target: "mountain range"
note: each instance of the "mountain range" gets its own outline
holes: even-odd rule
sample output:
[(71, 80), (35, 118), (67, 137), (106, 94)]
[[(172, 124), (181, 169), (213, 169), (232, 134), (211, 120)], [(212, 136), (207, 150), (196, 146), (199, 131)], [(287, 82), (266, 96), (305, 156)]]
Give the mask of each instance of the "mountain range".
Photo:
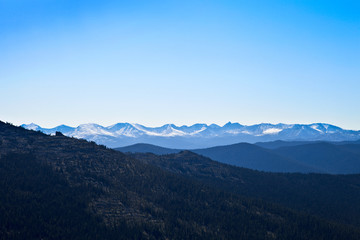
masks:
[[(217, 162), (189, 151), (157, 156), (151, 153), (141, 154), (125, 154), (85, 140), (67, 137), (61, 134), (51, 136), (35, 131), (26, 130), (0, 121), (0, 223), (0, 239), (295, 239), (360, 239), (360, 211), (358, 202), (360, 201), (360, 175), (296, 174), (267, 173), (233, 166)], [(351, 146), (346, 149), (356, 152)]]
[(321, 123), (305, 124), (273, 124), (265, 123), (247, 126), (230, 122), (222, 126), (214, 124), (196, 124), (189, 126), (177, 126), (173, 124), (167, 124), (160, 127), (148, 127), (139, 124), (125, 123), (119, 123), (106, 127), (96, 124), (82, 124), (77, 127), (73, 127), (62, 125), (52, 128), (43, 128), (33, 123), (20, 125), (29, 130), (34, 130), (53, 135), (58, 131), (67, 136), (89, 140), (112, 148), (125, 146), (138, 143), (148, 143), (163, 146), (169, 148), (177, 148), (188, 149), (203, 148), (221, 145), (225, 145), (243, 142), (253, 143), (258, 142), (264, 142), (280, 140), (287, 141), (354, 141), (360, 139), (360, 131), (350, 130), (346, 130), (330, 124)]

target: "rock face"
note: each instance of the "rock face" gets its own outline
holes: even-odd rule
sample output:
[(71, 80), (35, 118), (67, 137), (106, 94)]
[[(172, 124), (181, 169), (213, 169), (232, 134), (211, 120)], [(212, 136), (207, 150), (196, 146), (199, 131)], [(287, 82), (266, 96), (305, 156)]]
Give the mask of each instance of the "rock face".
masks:
[(215, 124), (195, 124), (191, 126), (176, 126), (173, 124), (169, 124), (159, 127), (151, 128), (139, 124), (119, 123), (106, 127), (96, 124), (82, 124), (75, 128), (63, 125), (50, 129), (42, 128), (35, 124), (22, 125), (25, 129), (40, 131), (49, 134), (55, 134), (56, 131), (62, 132), (64, 135), (77, 138), (81, 138), (111, 147), (120, 147), (138, 143), (148, 143), (170, 148), (185, 148), (190, 149), (232, 144), (242, 142), (246, 142), (250, 143), (272, 141), (278, 140), (291, 141), (354, 141), (360, 139), (360, 131), (346, 130), (333, 125), (321, 123), (316, 123), (307, 125), (301, 124), (262, 124), (247, 126), (230, 122), (221, 127)]

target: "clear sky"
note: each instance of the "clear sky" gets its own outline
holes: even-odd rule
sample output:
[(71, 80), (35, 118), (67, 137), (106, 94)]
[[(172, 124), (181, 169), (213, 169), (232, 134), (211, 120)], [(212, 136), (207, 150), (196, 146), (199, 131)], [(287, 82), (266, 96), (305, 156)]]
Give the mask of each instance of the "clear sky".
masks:
[(158, 1), (148, 0), (141, 1), (43, 0), (0, 0), (0, 120), (18, 124), (34, 122), (44, 127), (52, 127), (62, 124), (73, 126), (91, 122), (108, 125), (119, 122), (134, 122), (152, 126), (159, 126), (166, 123), (185, 124), (189, 125), (197, 122), (223, 124), (230, 121), (248, 125), (264, 122), (277, 123), (302, 123), (325, 122), (349, 129), (360, 129), (360, 1), (302, 0), (295, 1), (249, 0)]

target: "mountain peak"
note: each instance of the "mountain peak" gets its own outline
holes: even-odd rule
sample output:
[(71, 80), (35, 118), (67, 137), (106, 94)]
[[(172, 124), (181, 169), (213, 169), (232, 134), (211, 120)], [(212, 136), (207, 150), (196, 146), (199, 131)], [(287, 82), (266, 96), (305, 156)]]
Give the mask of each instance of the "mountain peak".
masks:
[(29, 130), (37, 130), (41, 128), (40, 126), (34, 123), (29, 123), (31, 124), (22, 124), (21, 127), (22, 127)]
[(229, 122), (224, 125), (223, 127), (242, 127), (242, 125), (238, 123), (233, 123), (229, 121)]

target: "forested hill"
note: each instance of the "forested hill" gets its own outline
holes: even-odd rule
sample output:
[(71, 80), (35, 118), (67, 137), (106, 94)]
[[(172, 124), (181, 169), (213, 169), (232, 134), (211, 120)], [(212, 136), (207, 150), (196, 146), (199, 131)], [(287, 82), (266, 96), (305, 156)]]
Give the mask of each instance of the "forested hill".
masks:
[(327, 219), (360, 227), (360, 183), (360, 174), (348, 175), (312, 174), (284, 173), (271, 173), (252, 170), (233, 166), (214, 161), (206, 157), (201, 156), (189, 151), (183, 151), (177, 154), (157, 155), (149, 153), (139, 153), (131, 154), (132, 157), (139, 159), (150, 165), (157, 166), (168, 171), (191, 178), (221, 189), (226, 189), (227, 191), (251, 198), (258, 198), (275, 203), (297, 210), (303, 211)]
[(91, 142), (60, 136), (49, 136), (39, 132), (31, 131), (0, 122), (0, 239), (358, 239), (360, 235), (358, 228), (329, 221), (257, 199), (246, 198), (240, 194), (209, 185), (201, 181), (160, 168)]

